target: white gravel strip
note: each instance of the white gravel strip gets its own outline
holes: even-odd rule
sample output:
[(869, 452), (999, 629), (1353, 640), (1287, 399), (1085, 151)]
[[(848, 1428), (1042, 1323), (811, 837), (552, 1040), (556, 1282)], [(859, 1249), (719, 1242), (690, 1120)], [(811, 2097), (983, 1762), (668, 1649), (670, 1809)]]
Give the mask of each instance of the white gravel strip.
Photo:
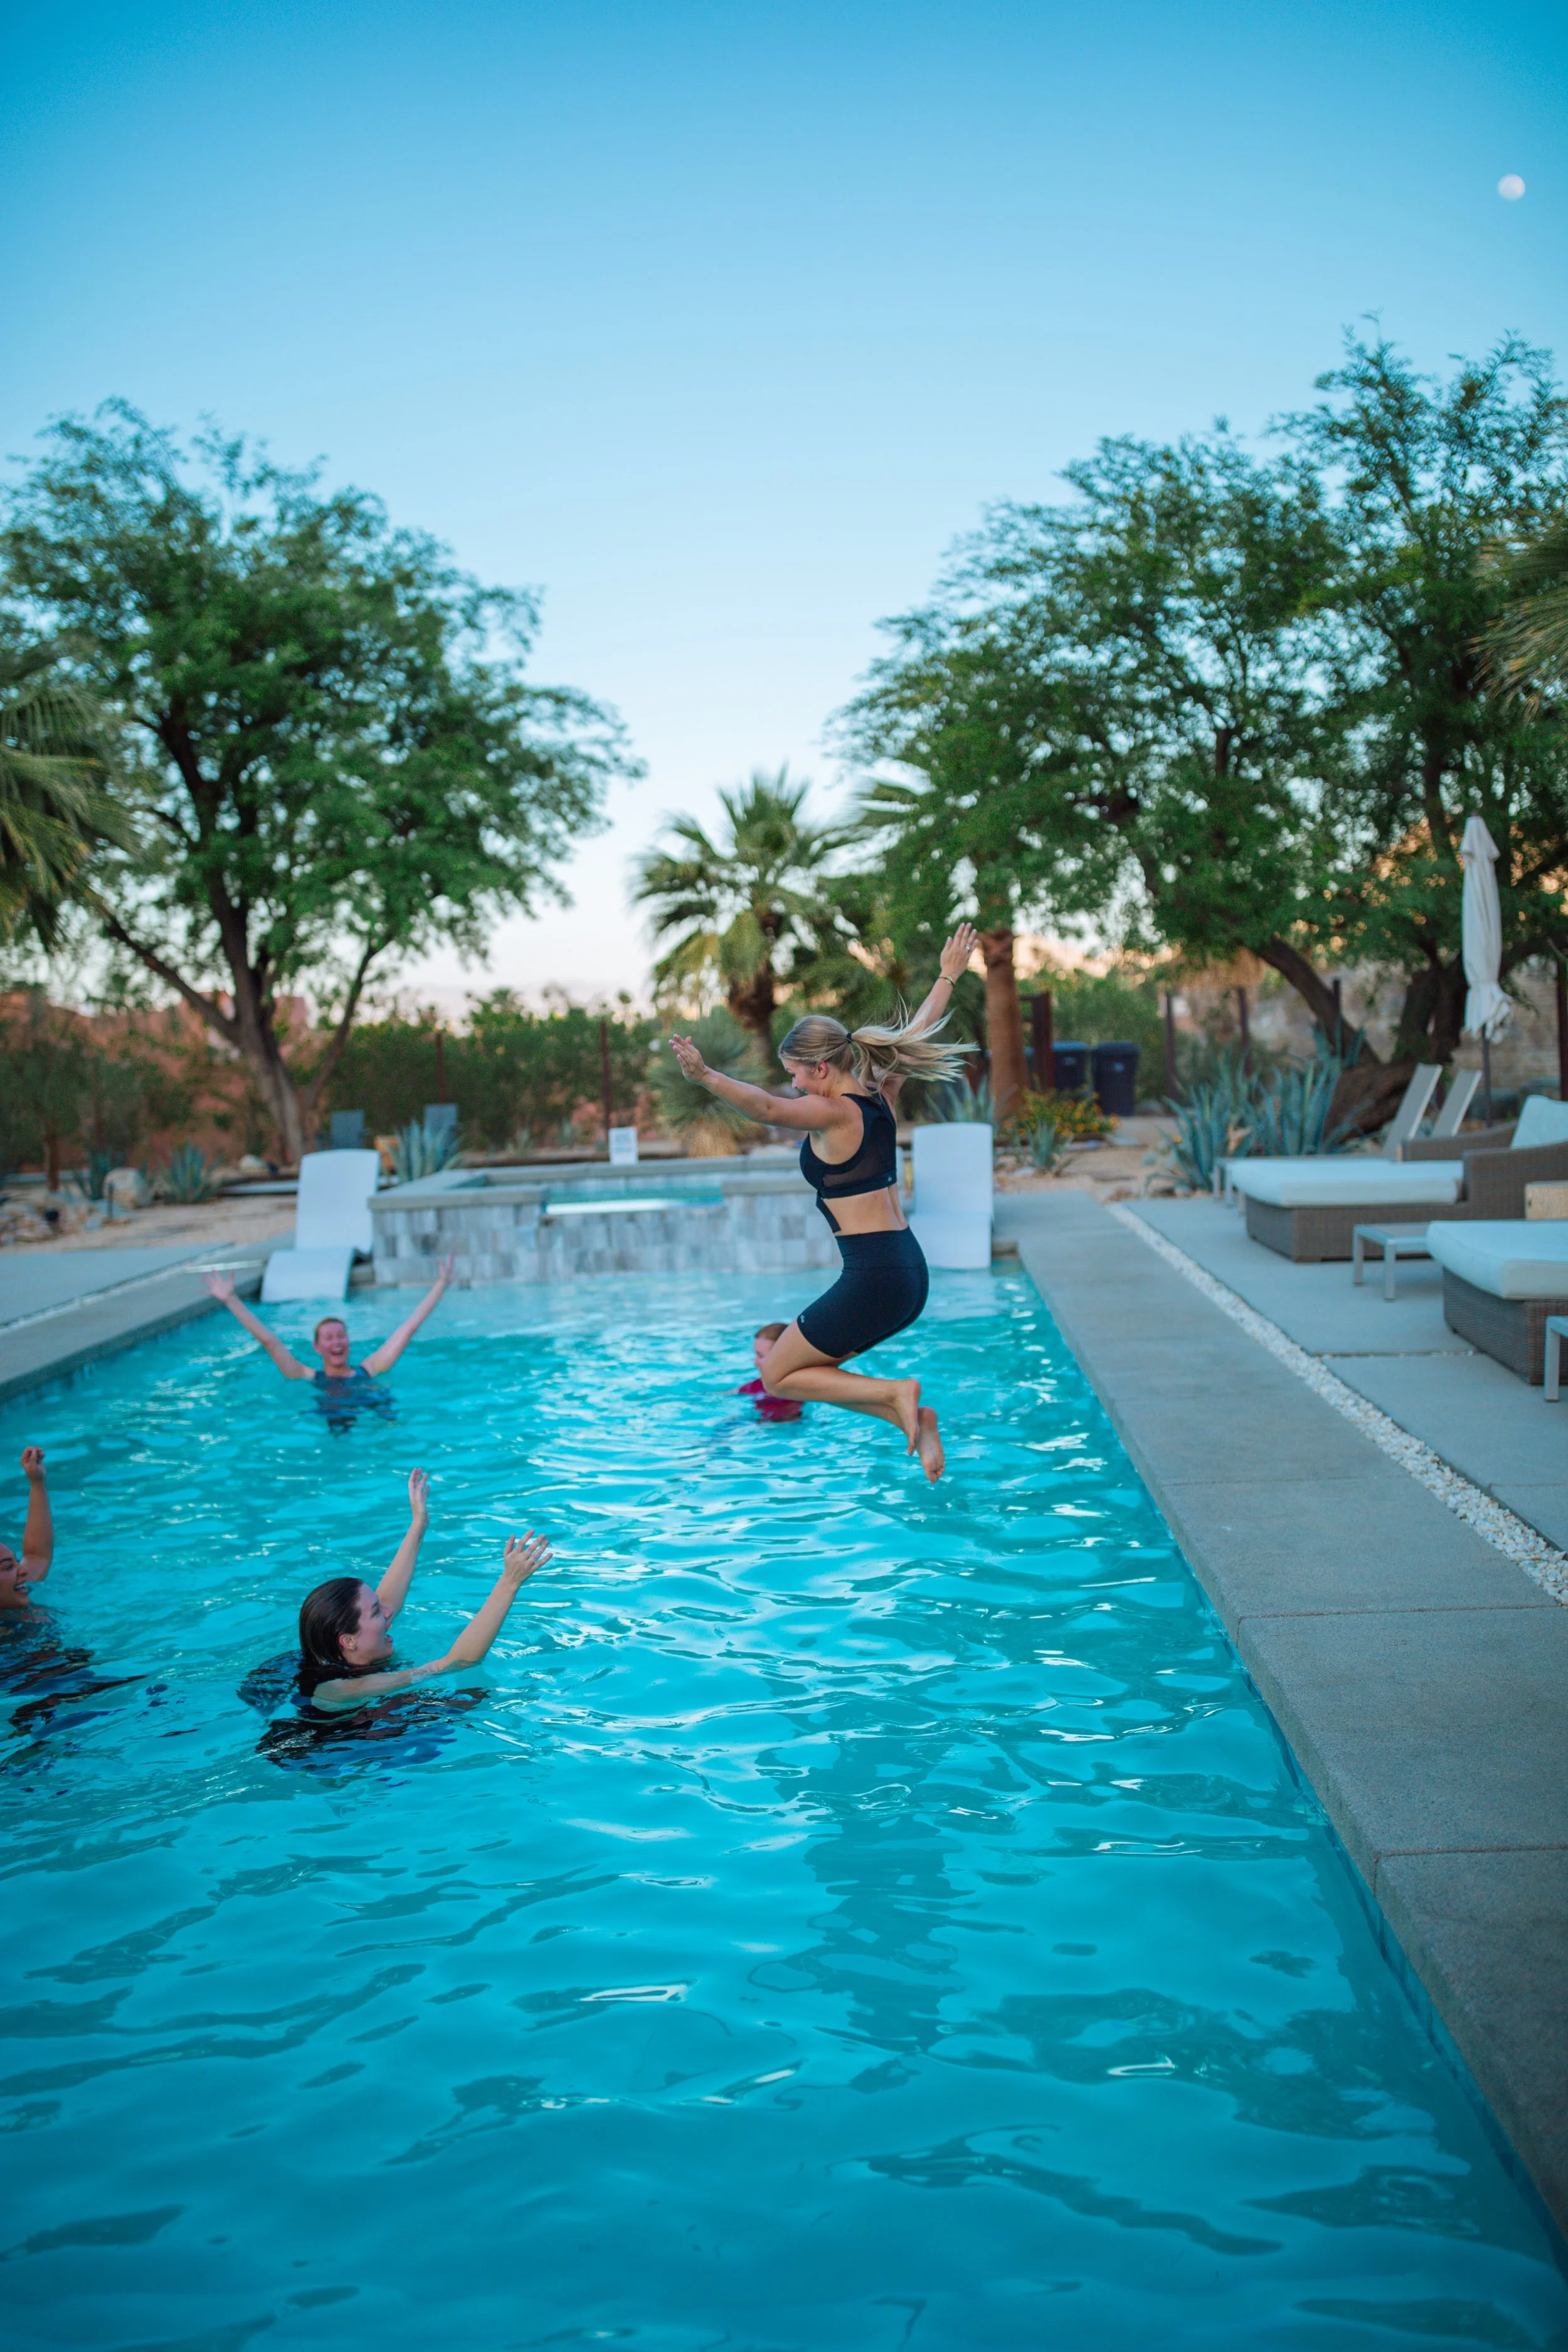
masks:
[(1223, 1313), (1290, 1370), (1315, 1392), (1501, 1553), (1520, 1565), (1530, 1578), (1559, 1601), (1568, 1604), (1568, 1557), (1517, 1516), (1442, 1460), (1436, 1453), (1342, 1381), (1314, 1357), (1127, 1206), (1109, 1202), (1108, 1213), (1185, 1277)]

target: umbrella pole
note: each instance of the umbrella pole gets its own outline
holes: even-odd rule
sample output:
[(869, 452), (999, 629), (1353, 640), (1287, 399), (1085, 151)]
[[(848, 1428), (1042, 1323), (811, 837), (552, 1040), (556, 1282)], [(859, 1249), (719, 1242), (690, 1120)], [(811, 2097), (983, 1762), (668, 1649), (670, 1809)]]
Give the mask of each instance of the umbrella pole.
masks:
[(1482, 1057), (1483, 1124), (1489, 1128), (1492, 1123), (1492, 1099), (1490, 1050), (1489, 1039), (1483, 1031), (1481, 1043)]

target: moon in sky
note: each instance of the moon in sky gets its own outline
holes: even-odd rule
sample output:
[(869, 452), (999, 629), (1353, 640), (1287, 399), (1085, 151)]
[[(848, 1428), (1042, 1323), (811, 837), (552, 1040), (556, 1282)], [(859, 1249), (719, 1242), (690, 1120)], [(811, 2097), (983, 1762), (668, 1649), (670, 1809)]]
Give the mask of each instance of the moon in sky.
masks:
[(1526, 184), (1521, 177), (1514, 173), (1509, 173), (1502, 177), (1498, 184), (1498, 194), (1506, 200), (1513, 201), (1522, 197), (1526, 189)]

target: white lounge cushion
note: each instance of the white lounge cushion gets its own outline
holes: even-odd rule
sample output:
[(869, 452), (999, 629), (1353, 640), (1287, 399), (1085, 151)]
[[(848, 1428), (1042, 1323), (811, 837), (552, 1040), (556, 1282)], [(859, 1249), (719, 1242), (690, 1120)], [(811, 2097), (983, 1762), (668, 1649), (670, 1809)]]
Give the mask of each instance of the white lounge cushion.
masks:
[(1547, 1145), (1568, 1142), (1568, 1104), (1535, 1095), (1527, 1098), (1522, 1108), (1510, 1149), (1531, 1149)]
[(930, 1266), (947, 1270), (988, 1268), (992, 1260), (992, 1221), (988, 1210), (985, 1213), (944, 1212), (917, 1213), (910, 1216), (910, 1223)]
[(1460, 1197), (1464, 1171), (1461, 1160), (1397, 1162), (1376, 1159), (1323, 1157), (1315, 1159), (1241, 1160), (1233, 1166), (1231, 1179), (1234, 1188), (1261, 1202), (1283, 1208), (1352, 1207), (1361, 1204), (1427, 1206), (1451, 1203)]
[(355, 1253), (351, 1246), (332, 1248), (311, 1248), (273, 1251), (266, 1263), (261, 1295), (264, 1304), (291, 1299), (340, 1300), (346, 1297)]
[(957, 1121), (918, 1126), (913, 1130), (912, 1150), (915, 1203), (921, 1213), (991, 1214), (994, 1188), (994, 1132), (989, 1123)]
[(1568, 1220), (1461, 1220), (1433, 1222), (1426, 1233), (1432, 1257), (1458, 1277), (1488, 1294), (1505, 1299), (1568, 1298)]
[(298, 1250), (348, 1247), (368, 1256), (374, 1253), (374, 1226), (369, 1202), (375, 1192), (381, 1165), (378, 1153), (369, 1150), (330, 1151), (304, 1155), (300, 1160), (294, 1244)]

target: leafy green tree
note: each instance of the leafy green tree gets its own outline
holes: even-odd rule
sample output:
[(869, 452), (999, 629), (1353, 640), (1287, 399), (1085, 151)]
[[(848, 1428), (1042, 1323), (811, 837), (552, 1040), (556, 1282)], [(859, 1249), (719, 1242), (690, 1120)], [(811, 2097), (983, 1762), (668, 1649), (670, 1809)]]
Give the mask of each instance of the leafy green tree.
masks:
[(1388, 342), (1349, 339), (1342, 366), (1319, 380), (1329, 398), (1287, 423), (1300, 456), (1339, 482), (1333, 504), (1337, 562), (1321, 593), (1334, 626), (1334, 675), (1324, 682), (1352, 723), (1349, 758), (1332, 777), (1326, 806), (1332, 822), (1319, 837), (1321, 921), (1352, 953), (1407, 976), (1394, 1058), (1448, 1058), (1458, 1040), (1466, 986), (1460, 953), (1460, 837), (1468, 814), (1480, 813), (1499, 847), (1504, 974), (1562, 946), (1568, 913), (1563, 885), (1568, 840), (1568, 743), (1559, 724), (1541, 724), (1489, 659), (1488, 642), (1509, 615), (1510, 575), (1482, 561), (1487, 548), (1548, 535), (1568, 501), (1568, 408), (1544, 354), (1510, 337), (1440, 384), (1416, 373)]
[(773, 1013), (795, 950), (819, 919), (825, 866), (842, 836), (836, 829), (806, 823), (801, 813), (810, 786), (791, 784), (783, 767), (773, 776), (755, 771), (747, 785), (719, 794), (726, 821), (726, 834), (716, 843), (695, 817), (678, 815), (666, 828), (674, 846), (653, 848), (638, 861), (633, 897), (650, 910), (655, 940), (669, 942), (654, 968), (657, 985), (667, 997), (698, 997), (715, 985), (722, 988), (729, 1011), (771, 1059)]
[(1555, 701), (1568, 688), (1568, 515), (1563, 515), (1523, 547), (1489, 549), (1483, 564), (1507, 593), (1508, 604), (1493, 626), (1490, 643), (1505, 686), (1538, 705), (1544, 697), (1552, 699), (1551, 719), (1561, 718)]
[[(306, 1147), (315, 1109), (353, 1028), (365, 983), (393, 958), (444, 941), (478, 953), (492, 919), (561, 892), (553, 870), (596, 816), (605, 779), (631, 769), (615, 719), (576, 692), (531, 686), (521, 670), (537, 616), (527, 595), (480, 587), (427, 538), (391, 528), (378, 502), (358, 490), (320, 493), (315, 475), (286, 472), (236, 441), (207, 435), (186, 452), (123, 403), (110, 403), (92, 423), (69, 418), (52, 427), (46, 454), (11, 494), (0, 549), (13, 609), (68, 634), (79, 647), (74, 673), (122, 719), (138, 746), (153, 838), (146, 856), (119, 860), (99, 881), (99, 917), (110, 939), (196, 1010), (210, 1029), (244, 1057), (291, 1159)], [(279, 996), (308, 982), (337, 1001), (337, 1024), (307, 1082), (288, 1067), (279, 1035)]]
[(1098, 834), (1102, 854), (1085, 872), (1084, 902), (1107, 928), (1119, 909), (1128, 941), (1171, 946), (1194, 962), (1225, 961), (1249, 949), (1299, 987), (1321, 988), (1300, 943), (1317, 910), (1312, 842), (1344, 728), (1318, 688), (1325, 628), (1315, 602), (1332, 569), (1335, 544), (1315, 476), (1298, 461), (1260, 462), (1222, 431), (1166, 447), (1125, 439), (1103, 442), (1093, 458), (1066, 469), (1078, 499), (1067, 507), (1003, 506), (972, 555), (964, 587), (1006, 600), (993, 627), (1055, 690), (1046, 714), (1052, 794), (1032, 812), (1036, 830), (1048, 841), (1087, 824)]
[(1416, 376), (1388, 345), (1351, 341), (1342, 368), (1320, 380), (1330, 399), (1286, 423), (1287, 453), (1265, 462), (1239, 449), (1224, 430), (1170, 447), (1111, 440), (1066, 475), (1078, 497), (1059, 506), (1002, 506), (963, 552), (929, 612), (898, 625), (901, 643), (850, 714), (863, 749), (919, 769), (922, 785), (879, 783), (868, 802), (889, 818), (890, 871), (925, 865), (1057, 929), (1076, 913), (1130, 945), (1170, 947), (1194, 964), (1255, 952), (1296, 989), (1326, 1034), (1336, 1025), (1328, 964), (1363, 957), (1406, 975), (1394, 1062), (1453, 1053), (1463, 1007), (1458, 844), (1467, 814), (1479, 808), (1500, 845), (1506, 971), (1564, 939), (1565, 747), (1562, 728), (1505, 689), (1485, 648), (1507, 605), (1509, 574), (1479, 562), (1486, 546), (1549, 539), (1568, 491), (1564, 407), (1543, 356), (1510, 341), (1443, 386)]
[[(953, 600), (889, 624), (897, 649), (874, 667), (865, 689), (843, 716), (845, 740), (860, 766), (894, 765), (899, 775), (872, 774), (856, 803), (857, 830), (880, 856), (879, 871), (893, 934), (935, 944), (966, 898), (981, 935), (993, 1098), (1004, 1111), (1027, 1082), (1015, 953), (1017, 930), (1026, 917), (1063, 925), (1102, 907), (1125, 860), (1125, 847), (1103, 824), (1083, 756), (1081, 697), (1061, 664), (1059, 648), (1005, 606), (969, 610), (963, 582)], [(1114, 795), (1121, 789), (1110, 772), (1104, 780)]]
[(80, 891), (94, 851), (107, 844), (127, 851), (136, 841), (132, 821), (108, 787), (111, 730), (96, 699), (66, 667), (66, 648), (58, 643), (27, 643), (13, 630), (0, 636), (0, 935), (12, 936), (26, 924), (47, 950), (56, 941), (62, 905)]

